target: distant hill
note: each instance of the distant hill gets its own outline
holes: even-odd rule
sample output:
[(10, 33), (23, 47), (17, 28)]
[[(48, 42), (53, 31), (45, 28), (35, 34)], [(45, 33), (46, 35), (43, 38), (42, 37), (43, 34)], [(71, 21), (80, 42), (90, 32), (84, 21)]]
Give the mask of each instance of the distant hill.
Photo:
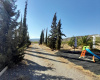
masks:
[[(84, 35), (84, 36), (88, 36), (92, 37), (93, 36), (100, 37), (100, 34), (95, 34), (91, 35)], [(39, 39), (30, 39), (31, 42), (39, 42)], [(63, 41), (68, 41), (72, 38), (70, 37), (68, 38), (63, 39)], [(77, 36), (75, 36), (79, 38), (83, 36)]]
[[(94, 34), (92, 35), (83, 35), (85, 36), (89, 36), (90, 37), (95, 36), (96, 37), (100, 37), (100, 34)], [(63, 39), (63, 41), (68, 41), (72, 38), (70, 37)], [(75, 36), (79, 38), (83, 36)]]
[(39, 39), (30, 39), (31, 42), (39, 42)]

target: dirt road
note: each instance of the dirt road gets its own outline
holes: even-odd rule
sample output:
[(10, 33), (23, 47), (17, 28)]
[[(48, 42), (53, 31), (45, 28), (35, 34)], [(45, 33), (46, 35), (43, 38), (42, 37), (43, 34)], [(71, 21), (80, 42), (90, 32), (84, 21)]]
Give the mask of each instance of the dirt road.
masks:
[(88, 75), (88, 73), (84, 73), (80, 70), (76, 68), (66, 59), (64, 59), (50, 52), (45, 51), (44, 49), (37, 44), (32, 44), (30, 48), (25, 51), (26, 52), (25, 56), (25, 60), (23, 62), (11, 69), (9, 69), (1, 76), (0, 80), (98, 80), (98, 78), (94, 76)]

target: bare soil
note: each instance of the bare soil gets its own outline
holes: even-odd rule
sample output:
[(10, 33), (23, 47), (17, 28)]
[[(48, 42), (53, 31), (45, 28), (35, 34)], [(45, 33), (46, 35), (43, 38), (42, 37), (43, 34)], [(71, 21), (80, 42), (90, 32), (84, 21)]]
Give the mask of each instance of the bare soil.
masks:
[(24, 52), (26, 52), (25, 56), (25, 60), (24, 60), (19, 64), (12, 68), (7, 70), (0, 78), (0, 80), (100, 80), (99, 76), (98, 76), (91, 72), (83, 69), (81, 66), (77, 66), (77, 65), (73, 63), (68, 60), (66, 59), (68, 58), (60, 57), (61, 56), (57, 54), (59, 53), (61, 54), (64, 52), (55, 51), (51, 51), (51, 49), (43, 45), (33, 44)]

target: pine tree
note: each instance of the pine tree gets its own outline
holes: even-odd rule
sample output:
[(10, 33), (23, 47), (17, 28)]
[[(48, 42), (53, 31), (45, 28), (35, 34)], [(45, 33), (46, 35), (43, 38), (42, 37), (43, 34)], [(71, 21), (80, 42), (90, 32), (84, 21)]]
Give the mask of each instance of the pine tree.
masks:
[(56, 21), (57, 19), (56, 14), (55, 12), (53, 19), (50, 32), (51, 34), (50, 33), (49, 38), (50, 42), (49, 40), (50, 43), (49, 44), (51, 49), (55, 49), (56, 42), (57, 38), (57, 33), (56, 35), (57, 31), (56, 23), (57, 25)]
[(46, 32), (45, 43), (47, 46), (47, 29)]
[(62, 33), (61, 28), (61, 21), (60, 19), (57, 25), (57, 36), (56, 45), (56, 49), (60, 50), (61, 46), (62, 35), (63, 36), (64, 36), (66, 35)]

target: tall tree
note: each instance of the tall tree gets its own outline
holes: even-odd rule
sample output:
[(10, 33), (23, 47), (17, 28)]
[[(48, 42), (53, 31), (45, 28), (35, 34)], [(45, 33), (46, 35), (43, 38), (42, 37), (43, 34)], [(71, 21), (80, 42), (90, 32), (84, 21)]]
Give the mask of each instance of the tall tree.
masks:
[(22, 18), (21, 16), (21, 21), (19, 22), (19, 26), (18, 30), (19, 34), (19, 45), (17, 46), (22, 47), (23, 45), (22, 46), (23, 40), (23, 35), (24, 37), (23, 32), (23, 25)]
[(28, 6), (27, 2), (28, 1), (26, 1), (24, 13), (23, 24), (23, 36), (24, 34), (23, 39), (23, 44), (24, 46), (27, 42), (27, 28), (28, 30), (26, 21), (27, 19), (26, 20), (27, 12), (27, 4)]
[(11, 0), (1, 0), (0, 3), (1, 7), (0, 5), (1, 10), (0, 8), (1, 13), (0, 11), (0, 16), (1, 20), (0, 21), (1, 25), (0, 32), (0, 37), (1, 35), (0, 41), (1, 45), (0, 43), (0, 49), (1, 53), (6, 53), (10, 51), (10, 53), (12, 53), (12, 49), (13, 47), (12, 46), (13, 42), (12, 37), (14, 34), (14, 30), (18, 24), (17, 25), (17, 20), (19, 16), (19, 11), (15, 12), (16, 8), (15, 2), (17, 1), (13, 0), (9, 1)]
[(61, 28), (61, 21), (60, 19), (57, 25), (57, 36), (56, 45), (56, 49), (60, 50), (61, 46), (62, 36), (64, 36), (66, 35), (62, 33)]
[(40, 39), (40, 43), (39, 44), (45, 43), (44, 42), (44, 30), (41, 31)]
[[(28, 40), (29, 38), (26, 39), (27, 32), (26, 18), (27, 8), (27, 1), (25, 7), (25, 12), (23, 22), (22, 24), (22, 18), (19, 25), (17, 21), (18, 20), (19, 14), (20, 13), (19, 10), (16, 10), (17, 6), (15, 4), (16, 0), (0, 0), (0, 55), (1, 53), (7, 57), (6, 59), (5, 59), (7, 63), (11, 63), (11, 61), (15, 63), (19, 61), (21, 61), (24, 56), (23, 57), (24, 51), (24, 46), (25, 45), (21, 46), (18, 45), (21, 44), (23, 42), (22, 40), (26, 40), (24, 39)], [(23, 34), (25, 37), (22, 37)], [(26, 45), (25, 41), (24, 41), (24, 45), (25, 43)]]
[(58, 23), (56, 23), (57, 17), (55, 12), (53, 19), (50, 32), (51, 34), (50, 33), (49, 38), (50, 42), (49, 40), (50, 44), (49, 42), (51, 49), (55, 49), (56, 42), (57, 38), (57, 28), (56, 24)]
[(40, 36), (39, 44), (42, 44), (42, 30)]
[(44, 43), (44, 30), (42, 30), (42, 43)]
[(47, 46), (47, 30), (49, 29), (46, 29), (46, 32), (45, 43)]

